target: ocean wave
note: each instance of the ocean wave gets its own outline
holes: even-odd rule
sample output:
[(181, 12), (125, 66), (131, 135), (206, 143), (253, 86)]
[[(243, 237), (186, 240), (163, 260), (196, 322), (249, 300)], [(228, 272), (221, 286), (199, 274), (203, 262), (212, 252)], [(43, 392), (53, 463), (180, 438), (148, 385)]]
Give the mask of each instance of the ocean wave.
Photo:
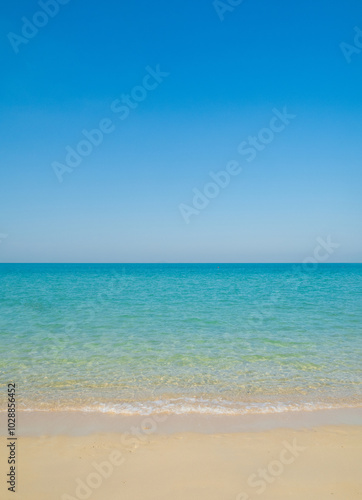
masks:
[(105, 403), (96, 402), (92, 405), (80, 406), (66, 406), (46, 408), (23, 408), (19, 411), (33, 412), (38, 411), (48, 412), (51, 411), (97, 413), (114, 414), (128, 416), (147, 416), (155, 414), (184, 415), (213, 415), (238, 416), (254, 414), (272, 414), (288, 412), (309, 411), (332, 409), (352, 408), (362, 407), (362, 402), (344, 403), (320, 402), (280, 402), (246, 403), (231, 401), (202, 400), (194, 398), (177, 398), (173, 399), (139, 402)]

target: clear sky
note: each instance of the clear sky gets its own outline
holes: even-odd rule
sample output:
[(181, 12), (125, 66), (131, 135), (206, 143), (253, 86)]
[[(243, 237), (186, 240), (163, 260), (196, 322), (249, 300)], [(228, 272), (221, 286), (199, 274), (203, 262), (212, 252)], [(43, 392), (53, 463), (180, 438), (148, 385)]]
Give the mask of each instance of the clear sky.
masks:
[[(62, 4), (19, 0), (0, 4), (0, 44), (2, 75), (0, 82), (0, 206), (0, 262), (300, 262), (313, 255), (318, 239), (329, 236), (340, 246), (327, 257), (330, 262), (362, 262), (362, 182), (362, 34), (353, 28), (362, 28), (362, 5), (360, 0), (336, 1), (246, 0), (214, 5), (211, 0), (99, 1), (62, 0)], [(210, 173), (234, 167), (233, 174), (222, 175), (216, 188)], [(66, 147), (80, 150), (82, 155), (66, 159)], [(93, 132), (92, 145), (83, 134), (102, 127), (103, 133)], [(46, 8), (54, 17), (43, 15)]]

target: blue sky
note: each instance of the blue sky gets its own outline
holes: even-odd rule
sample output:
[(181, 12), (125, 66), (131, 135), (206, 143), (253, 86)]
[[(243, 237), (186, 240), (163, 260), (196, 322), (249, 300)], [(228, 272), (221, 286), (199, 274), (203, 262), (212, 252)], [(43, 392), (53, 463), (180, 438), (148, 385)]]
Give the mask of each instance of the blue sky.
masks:
[[(15, 39), (9, 32), (21, 37), (25, 18), (31, 21), (42, 9), (37, 2), (20, 0), (1, 4), (0, 49), (3, 73), (0, 83), (0, 161), (0, 262), (300, 262), (312, 255), (319, 237), (330, 235), (341, 246), (328, 258), (330, 262), (362, 262), (361, 202), (362, 124), (362, 51), (355, 43), (356, 27), (362, 28), (362, 6), (360, 1), (286, 1), (247, 0), (225, 12), (222, 21), (211, 0), (115, 2), (68, 0), (52, 18), (36, 17), (37, 23), (46, 22), (31, 38)], [(53, 168), (54, 162), (65, 164), (66, 146), (76, 149), (85, 136), (82, 132), (97, 129), (105, 118), (112, 129), (75, 168), (57, 177)], [(229, 161), (239, 162), (240, 170), (200, 211), (193, 206), (194, 189), (201, 193), (212, 180), (209, 173), (224, 170)], [(238, 150), (239, 145), (262, 132), (268, 141), (250, 162)], [(295, 117), (280, 131), (268, 136), (272, 117), (284, 108)], [(122, 95), (140, 96), (138, 103), (131, 97), (128, 116), (122, 121), (111, 105), (121, 106)], [(168, 75), (147, 81), (155, 89), (141, 90), (150, 68)], [(354, 47), (349, 63), (340, 48), (342, 41)], [(180, 205), (190, 211), (186, 221)], [(356, 40), (362, 46), (362, 33)]]

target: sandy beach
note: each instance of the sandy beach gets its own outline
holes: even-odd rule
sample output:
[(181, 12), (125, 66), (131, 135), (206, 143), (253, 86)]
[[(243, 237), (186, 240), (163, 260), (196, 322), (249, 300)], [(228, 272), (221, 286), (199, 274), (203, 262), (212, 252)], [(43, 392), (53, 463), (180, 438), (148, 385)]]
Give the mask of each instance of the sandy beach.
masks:
[[(362, 454), (362, 426), (352, 425), (329, 425), (303, 429), (275, 428), (266, 431), (204, 434), (188, 432), (167, 434), (152, 433), (151, 427), (141, 434), (109, 433), (93, 433), (82, 436), (57, 435), (49, 436), (20, 436), (17, 441), (16, 498), (23, 500), (69, 500), (82, 499), (106, 500), (171, 499), (244, 500), (256, 498), (273, 499), (330, 499), (351, 500), (362, 498), (362, 478), (360, 473)], [(1, 473), (4, 478), (8, 442), (5, 437), (1, 437)], [(13, 493), (8, 492), (0, 498), (14, 498)]]

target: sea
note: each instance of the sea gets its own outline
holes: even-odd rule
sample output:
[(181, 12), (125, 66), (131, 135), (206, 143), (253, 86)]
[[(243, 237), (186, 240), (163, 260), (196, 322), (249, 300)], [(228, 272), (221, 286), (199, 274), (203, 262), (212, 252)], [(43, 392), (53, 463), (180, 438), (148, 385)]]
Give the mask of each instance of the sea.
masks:
[(236, 415), (356, 407), (362, 406), (362, 264), (215, 264), (0, 264), (0, 397), (2, 411), (6, 409), (7, 383), (15, 383), (18, 411), (77, 411), (130, 415), (175, 414)]

